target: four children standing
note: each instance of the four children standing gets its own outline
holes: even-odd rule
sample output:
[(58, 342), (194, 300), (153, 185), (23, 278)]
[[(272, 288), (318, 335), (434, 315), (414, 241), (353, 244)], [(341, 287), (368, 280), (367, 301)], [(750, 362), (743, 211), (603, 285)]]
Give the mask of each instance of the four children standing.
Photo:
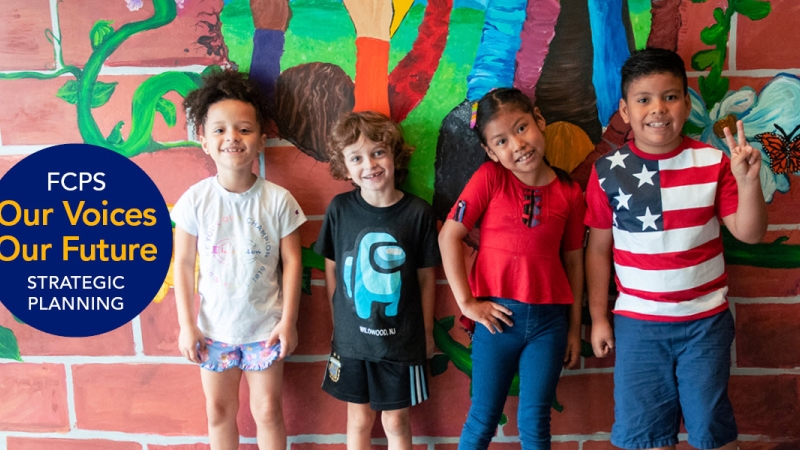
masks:
[[(424, 365), (433, 352), (434, 268), (441, 262), (462, 314), (476, 324), (472, 344), (472, 402), (458, 448), (486, 449), (495, 432), (514, 375), (520, 376), (518, 424), (522, 449), (550, 449), (550, 407), (562, 366), (573, 367), (580, 359), (580, 324), (584, 277), (584, 222), (590, 229), (585, 268), (593, 326), (591, 340), (597, 357), (616, 351), (614, 444), (623, 448), (674, 449), (682, 417), (692, 445), (702, 449), (735, 449), (737, 432), (726, 391), (734, 324), (728, 308), (719, 219), (738, 239), (757, 243), (766, 231), (766, 211), (759, 180), (760, 153), (748, 145), (739, 121), (736, 139), (724, 129), (732, 157), (681, 135), (690, 107), (683, 62), (676, 54), (661, 49), (635, 52), (623, 67), (620, 113), (633, 130), (635, 140), (596, 161), (584, 198), (579, 186), (545, 160), (544, 119), (527, 97), (516, 89), (502, 88), (489, 92), (478, 102), (473, 126), (490, 161), (482, 165), (467, 184), (439, 233), (440, 260), (435, 217), (427, 202), (399, 189), (411, 154), (398, 126), (377, 112), (352, 113), (339, 118), (329, 142), (331, 176), (352, 181), (356, 189), (336, 196), (327, 209), (315, 250), (325, 257), (325, 279), (334, 321), (332, 348), (321, 388), (348, 405), (347, 444), (350, 449), (370, 448), (372, 426), (379, 410), (390, 449), (411, 449), (410, 407), (429, 398)], [(297, 345), (296, 326), (301, 272), (299, 228), (306, 218), (290, 193), (252, 173), (253, 161), (265, 143), (265, 103), (247, 78), (232, 71), (206, 78), (204, 86), (187, 97), (185, 105), (198, 129), (203, 150), (214, 159), (218, 174), (191, 187), (175, 206), (175, 274), (182, 355), (201, 365), (212, 449), (238, 448), (238, 387), (242, 372), (248, 380), (259, 448), (286, 448), (286, 437), (280, 405), (283, 360)], [(481, 228), (480, 249), (468, 275), (461, 241), (476, 225)], [(613, 332), (607, 314), (612, 255), (618, 291)], [(198, 319), (194, 322), (194, 282), (201, 297)], [(199, 280), (194, 280), (195, 256), (200, 260)]]

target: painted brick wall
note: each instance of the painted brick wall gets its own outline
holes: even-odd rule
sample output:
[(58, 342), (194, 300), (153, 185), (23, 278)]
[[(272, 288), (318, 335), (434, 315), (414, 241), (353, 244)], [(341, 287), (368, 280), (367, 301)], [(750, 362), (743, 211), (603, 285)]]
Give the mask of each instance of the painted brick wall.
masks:
[[(57, 338), (18, 323), (0, 306), (0, 325), (12, 329), (18, 340), (23, 363), (0, 359), (0, 450), (88, 449), (135, 450), (202, 450), (208, 448), (203, 396), (197, 368), (178, 356), (175, 300), (171, 293), (160, 303), (153, 303), (131, 323), (102, 336), (80, 339)], [(741, 430), (742, 450), (800, 450), (800, 269), (764, 269), (730, 266), (731, 299), (738, 326), (730, 391)], [(285, 369), (285, 410), (291, 450), (344, 450), (345, 406), (320, 391), (331, 329), (322, 273), (314, 272), (311, 295), (302, 297), (299, 347)], [(196, 16), (220, 10), (223, 0), (188, 1), (174, 23), (126, 42), (108, 61), (100, 80), (120, 83), (110, 102), (94, 112), (105, 136), (118, 120), (129, 120), (132, 91), (151, 75), (178, 67), (198, 72), (206, 65), (221, 62), (197, 46)], [(50, 80), (0, 80), (0, 176), (28, 153), (52, 144), (81, 141), (74, 108), (55, 96), (67, 77)], [(773, 13), (764, 21), (735, 20), (726, 74), (733, 90), (748, 85), (758, 90), (779, 71), (800, 75), (800, 51), (793, 45), (775, 44), (798, 42), (800, 9), (792, 0), (772, 0)], [(553, 414), (554, 450), (606, 450), (613, 417), (613, 360), (585, 359), (577, 370), (565, 372), (557, 392), (565, 412)], [(0, 71), (53, 70), (58, 63), (42, 30), (52, 26), (56, 0), (6, 0), (0, 10)], [(327, 166), (276, 140), (265, 155), (267, 178), (291, 190), (311, 220), (300, 230), (304, 247), (314, 242), (328, 200), (350, 186), (330, 179)], [(431, 379), (431, 400), (412, 410), (415, 450), (454, 450), (469, 404), (469, 378), (451, 366), (445, 373)], [(65, 63), (81, 65), (91, 51), (86, 37), (96, 19), (114, 19), (121, 23), (146, 17), (153, 11), (146, 1), (143, 9), (131, 14), (122, 0), (60, 1), (61, 54)], [(213, 162), (195, 148), (181, 148), (134, 157), (134, 161), (153, 178), (170, 204), (193, 183), (214, 173)], [(800, 181), (793, 177), (791, 192), (777, 195), (770, 207), (770, 228), (766, 242), (786, 235), (790, 244), (800, 245)], [(704, 46), (697, 37), (715, 7), (727, 4), (718, 0), (692, 6), (691, 13), (684, 14), (679, 49), (686, 60)], [(505, 409), (509, 422), (499, 430), (493, 450), (519, 448), (515, 409), (518, 399), (511, 397)], [(255, 427), (246, 405), (247, 387), (243, 383), (239, 424), (244, 449), (255, 450)], [(158, 115), (153, 135), (162, 141), (187, 138), (184, 114), (178, 111), (178, 126), (170, 129)], [(459, 313), (448, 287), (439, 271), (436, 318)], [(386, 447), (383, 433), (377, 425), (372, 436), (378, 449)], [(464, 333), (454, 329), (453, 337), (465, 344)], [(180, 97), (173, 93), (166, 97), (179, 104)], [(694, 88), (700, 73), (690, 73)]]

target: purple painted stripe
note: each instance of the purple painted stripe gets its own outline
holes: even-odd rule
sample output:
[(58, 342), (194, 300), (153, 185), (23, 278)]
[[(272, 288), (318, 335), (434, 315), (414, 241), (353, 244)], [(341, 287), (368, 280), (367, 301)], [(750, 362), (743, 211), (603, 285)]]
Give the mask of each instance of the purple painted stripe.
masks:
[(521, 45), (516, 57), (516, 69), (514, 85), (534, 101), (535, 99), (535, 88), (541, 74), (543, 65), (548, 52), (550, 43), (555, 35), (555, 28), (560, 10), (560, 4), (558, 0), (529, 0), (526, 12), (526, 19), (520, 36)]

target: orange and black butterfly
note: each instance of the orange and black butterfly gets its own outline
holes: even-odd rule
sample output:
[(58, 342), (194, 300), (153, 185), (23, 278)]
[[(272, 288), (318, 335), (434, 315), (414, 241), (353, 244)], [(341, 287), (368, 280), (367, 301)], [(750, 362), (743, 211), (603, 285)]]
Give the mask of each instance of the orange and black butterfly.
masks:
[(771, 169), (776, 174), (780, 174), (800, 172), (800, 135), (793, 137), (800, 127), (799, 124), (788, 136), (783, 129), (775, 123), (776, 133), (768, 132), (755, 135), (755, 138), (759, 140), (771, 161)]

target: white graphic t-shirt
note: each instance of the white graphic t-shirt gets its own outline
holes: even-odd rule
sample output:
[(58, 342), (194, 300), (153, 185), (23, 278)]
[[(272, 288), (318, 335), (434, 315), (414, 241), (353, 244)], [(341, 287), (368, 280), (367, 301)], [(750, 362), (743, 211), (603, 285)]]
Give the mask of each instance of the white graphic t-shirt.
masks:
[(195, 184), (184, 193), (172, 209), (171, 216), (176, 226), (197, 237), (197, 251), (200, 263), (198, 289), (201, 299), (197, 325), (207, 338), (235, 345), (266, 340), (282, 316), (281, 274), (279, 267), (280, 257), (279, 248), (280, 240), (291, 233), (307, 220), (296, 201), (287, 190), (260, 177), (249, 190), (243, 193), (231, 193), (224, 189), (214, 176)]

